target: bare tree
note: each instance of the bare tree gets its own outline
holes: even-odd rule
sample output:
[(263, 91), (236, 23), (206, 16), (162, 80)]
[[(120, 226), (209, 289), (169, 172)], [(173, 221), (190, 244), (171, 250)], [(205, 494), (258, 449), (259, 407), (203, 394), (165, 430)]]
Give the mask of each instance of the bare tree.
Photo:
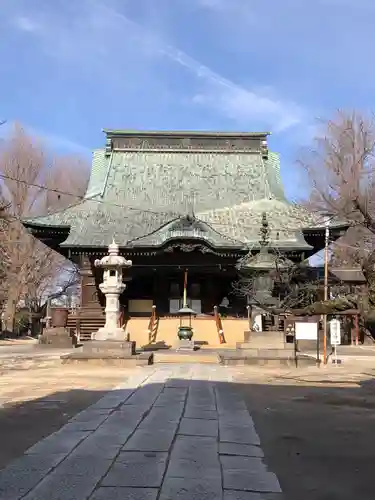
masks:
[(64, 208), (70, 204), (77, 202), (84, 193), (87, 185), (88, 170), (78, 159), (57, 158), (49, 154), (41, 141), (28, 135), (20, 125), (16, 125), (10, 138), (4, 141), (0, 153), (1, 196), (3, 211), (1, 219), (1, 232), (0, 249), (3, 266), (2, 294), (5, 305), (5, 326), (8, 331), (12, 329), (17, 306), (22, 297), (40, 303), (40, 299), (48, 290), (52, 290), (57, 286), (64, 289), (75, 281), (75, 271), (71, 263), (30, 235), (24, 228), (21, 222), (22, 218), (36, 214), (41, 215)]
[[(296, 308), (303, 308), (315, 302), (322, 284), (322, 281), (318, 274), (317, 270), (309, 266), (307, 261), (300, 263), (287, 266), (283, 265), (286, 262), (282, 255), (275, 260), (276, 265), (275, 268), (269, 271), (254, 271), (250, 274), (243, 274), (240, 269), (239, 279), (233, 283), (233, 291), (237, 295), (246, 297), (248, 303), (255, 305), (272, 314), (278, 314), (282, 312), (286, 312)], [(269, 289), (264, 293), (264, 286), (267, 288), (267, 281)], [(259, 294), (259, 285), (263, 290)]]
[[(357, 112), (338, 112), (334, 120), (327, 122), (322, 134), (315, 138), (315, 147), (299, 162), (307, 176), (310, 191), (309, 206), (330, 216), (349, 221), (352, 226), (345, 237), (341, 238), (333, 247), (333, 257), (336, 262), (346, 261), (350, 265), (356, 264), (360, 266), (367, 282), (370, 309), (375, 309), (375, 180), (374, 176), (375, 158), (375, 117), (367, 117)], [(353, 297), (340, 298), (327, 304), (315, 304), (315, 314), (324, 313), (331, 308), (332, 312), (344, 306), (350, 308), (359, 306), (357, 298)], [(368, 317), (368, 311), (363, 313)]]

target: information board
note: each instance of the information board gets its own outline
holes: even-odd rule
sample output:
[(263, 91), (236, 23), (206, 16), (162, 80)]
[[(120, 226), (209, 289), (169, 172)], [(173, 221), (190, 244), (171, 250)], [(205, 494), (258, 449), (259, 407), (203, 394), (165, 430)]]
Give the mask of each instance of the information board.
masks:
[(340, 321), (336, 319), (333, 319), (329, 322), (330, 326), (330, 342), (332, 346), (339, 345), (341, 344), (341, 326)]
[(318, 330), (318, 324), (315, 322), (298, 322), (298, 320), (295, 324), (295, 336), (296, 340), (317, 340)]

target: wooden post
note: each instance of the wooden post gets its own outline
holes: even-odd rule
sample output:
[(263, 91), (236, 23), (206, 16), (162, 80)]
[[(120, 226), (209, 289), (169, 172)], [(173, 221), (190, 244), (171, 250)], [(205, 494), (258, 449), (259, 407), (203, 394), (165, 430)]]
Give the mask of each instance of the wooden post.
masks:
[(355, 345), (355, 320), (353, 315), (351, 315), (348, 317), (348, 321), (350, 329), (350, 343), (351, 345)]
[(77, 343), (80, 343), (81, 329), (81, 323), (80, 312), (80, 308), (77, 308), (76, 313), (76, 337)]
[(252, 329), (252, 310), (251, 305), (247, 305), (247, 313), (248, 323), (249, 331), (253, 330)]
[(359, 341), (359, 327), (358, 314), (356, 314), (354, 318), (355, 326), (355, 343), (358, 347)]
[[(326, 221), (325, 237), (325, 241), (324, 264), (324, 301), (328, 301), (328, 257), (329, 235), (329, 220)], [(328, 315), (324, 314), (323, 319), (323, 350), (324, 364), (327, 364), (327, 316)]]
[(183, 294), (183, 307), (186, 308), (187, 306), (187, 285), (188, 273), (187, 268), (184, 273), (184, 277)]

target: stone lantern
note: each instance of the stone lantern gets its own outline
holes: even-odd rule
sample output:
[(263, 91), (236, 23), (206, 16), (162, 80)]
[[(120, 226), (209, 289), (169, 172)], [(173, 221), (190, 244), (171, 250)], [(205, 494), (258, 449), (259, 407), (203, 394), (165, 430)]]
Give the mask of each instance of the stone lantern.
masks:
[[(254, 256), (250, 252), (239, 262), (237, 267), (242, 274), (253, 280), (253, 293), (248, 305), (250, 329), (244, 332), (244, 343), (237, 343), (237, 349), (251, 353), (253, 349), (272, 350), (285, 349), (285, 344), (284, 333), (276, 330), (272, 331), (263, 332), (263, 317), (266, 313), (265, 309), (268, 307), (275, 307), (278, 303), (278, 298), (273, 296), (274, 283), (278, 278), (279, 271), (284, 271), (294, 264), (288, 259), (277, 256), (269, 247), (270, 240), (268, 224), (266, 214), (263, 212), (259, 243), (260, 245), (260, 251)], [(275, 354), (269, 354), (270, 357)]]
[(287, 269), (294, 264), (288, 259), (279, 257), (269, 249), (269, 228), (266, 213), (262, 214), (262, 223), (260, 231), (260, 251), (254, 257), (250, 252), (238, 264), (239, 271), (253, 279), (253, 298), (255, 303), (271, 306), (277, 304), (277, 298), (273, 297), (272, 294), (275, 281), (277, 278), (277, 273)]
[(126, 286), (123, 282), (123, 269), (128, 268), (132, 266), (132, 262), (119, 255), (119, 246), (113, 241), (108, 248), (108, 254), (101, 259), (94, 262), (95, 267), (103, 268), (103, 282), (98, 286), (105, 296), (106, 305), (105, 310), (105, 326), (92, 334), (92, 340), (100, 341), (105, 340), (124, 341), (125, 336), (124, 331), (119, 325), (120, 317), (120, 305), (119, 298)]
[(62, 356), (63, 362), (92, 362), (97, 363), (98, 359), (102, 362), (122, 366), (132, 360), (136, 365), (141, 364), (151, 364), (153, 359), (152, 353), (136, 353), (136, 341), (125, 340), (125, 332), (120, 326), (120, 310), (119, 297), (126, 287), (123, 281), (123, 270), (131, 266), (132, 262), (119, 255), (119, 247), (114, 241), (108, 248), (108, 254), (101, 259), (94, 262), (95, 267), (103, 268), (103, 281), (99, 286), (104, 295), (106, 300), (105, 317), (105, 325), (96, 332), (92, 333), (92, 338), (90, 342), (85, 342), (81, 348), (72, 353)]

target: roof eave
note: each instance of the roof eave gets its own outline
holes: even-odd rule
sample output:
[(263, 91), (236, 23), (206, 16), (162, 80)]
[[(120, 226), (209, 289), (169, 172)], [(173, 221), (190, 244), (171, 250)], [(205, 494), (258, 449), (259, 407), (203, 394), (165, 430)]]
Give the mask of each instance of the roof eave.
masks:
[(235, 137), (260, 138), (269, 136), (272, 132), (235, 132), (213, 131), (197, 131), (179, 130), (167, 131), (169, 130), (161, 131), (134, 130), (118, 129), (101, 129), (108, 137), (131, 136), (174, 136), (181, 137), (190, 136), (199, 137)]
[[(333, 223), (328, 226), (330, 230), (346, 230), (352, 225), (349, 223)], [(325, 226), (321, 225), (323, 226), (308, 226), (301, 229), (303, 231), (325, 231)]]
[(24, 220), (22, 220), (22, 225), (27, 229), (44, 229), (49, 230), (47, 229), (53, 230), (70, 231), (71, 226), (69, 225), (61, 225), (43, 224), (41, 223)]
[(63, 247), (63, 243), (69, 238), (70, 232), (70, 226), (64, 225), (51, 225), (41, 224), (33, 222), (22, 221), (23, 225), (28, 232), (47, 246), (57, 251)]

